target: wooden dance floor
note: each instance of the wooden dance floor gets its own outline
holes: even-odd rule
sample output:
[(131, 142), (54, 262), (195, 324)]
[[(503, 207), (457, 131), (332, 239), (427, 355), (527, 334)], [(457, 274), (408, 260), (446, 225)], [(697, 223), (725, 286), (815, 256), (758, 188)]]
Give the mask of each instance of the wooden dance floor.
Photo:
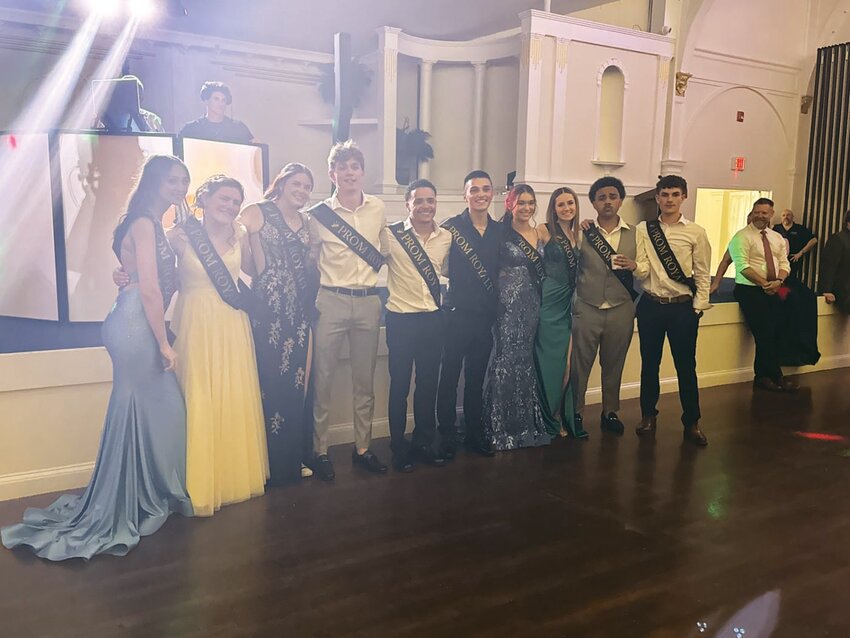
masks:
[[(778, 622), (774, 637), (850, 636), (850, 442), (850, 394), (850, 369), (803, 375), (799, 395), (753, 394), (749, 383), (702, 390), (703, 426), (711, 445), (703, 451), (681, 443), (677, 395), (663, 394), (656, 441), (639, 440), (632, 431), (640, 413), (636, 399), (626, 402), (620, 414), (628, 428), (623, 438), (600, 434), (593, 405), (588, 410), (589, 442), (559, 441), (549, 447), (502, 454), (491, 460), (463, 455), (444, 469), (421, 468), (409, 475), (369, 476), (351, 467), (348, 445), (332, 450), (338, 481), (330, 485), (311, 480), (223, 510), (209, 520), (173, 519), (125, 558), (99, 557), (88, 563), (47, 564), (23, 551), (0, 550), (0, 637), (107, 637), (346, 636), (512, 637), (575, 636), (674, 638), (717, 635), (756, 638), (760, 625)], [(25, 505), (43, 506), (52, 495), (0, 504), (0, 525), (16, 522)], [(381, 440), (374, 447), (388, 461), (387, 441)], [(836, 441), (799, 433), (840, 435)]]

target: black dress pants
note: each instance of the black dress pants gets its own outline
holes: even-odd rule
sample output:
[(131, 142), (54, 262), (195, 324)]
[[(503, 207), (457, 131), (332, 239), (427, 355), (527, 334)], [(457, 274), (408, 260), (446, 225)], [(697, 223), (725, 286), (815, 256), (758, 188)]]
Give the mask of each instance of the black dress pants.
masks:
[(408, 448), (405, 436), (408, 399), (412, 374), (415, 366), (414, 417), (413, 444), (422, 447), (430, 447), (434, 441), (436, 429), (436, 400), (443, 343), (445, 318), (441, 311), (417, 313), (399, 313), (386, 311), (386, 339), (387, 343), (390, 381), (388, 411), (392, 450), (394, 454), (404, 454)]
[(640, 340), (641, 366), (640, 404), (643, 418), (658, 415), (657, 404), (660, 393), (659, 372), (665, 336), (668, 340), (677, 374), (680, 400), (683, 411), (681, 419), (685, 427), (693, 425), (701, 418), (695, 358), (699, 316), (695, 313), (691, 302), (660, 304), (645, 294), (638, 304), (636, 313)]
[(494, 318), (486, 314), (459, 310), (448, 311), (437, 404), (437, 414), (440, 434), (444, 439), (456, 441), (458, 437), (456, 422), (457, 391), (461, 370), (464, 369), (464, 390), (463, 409), (467, 440), (480, 441), (483, 437), (482, 414), (482, 403), (483, 385), (493, 344), (492, 329)]
[(734, 290), (734, 297), (738, 302), (754, 338), (755, 346), (754, 375), (758, 378), (764, 377), (777, 382), (782, 378), (779, 355), (781, 334), (780, 329), (781, 315), (783, 311), (778, 296), (765, 294), (760, 286), (752, 286), (737, 284)]

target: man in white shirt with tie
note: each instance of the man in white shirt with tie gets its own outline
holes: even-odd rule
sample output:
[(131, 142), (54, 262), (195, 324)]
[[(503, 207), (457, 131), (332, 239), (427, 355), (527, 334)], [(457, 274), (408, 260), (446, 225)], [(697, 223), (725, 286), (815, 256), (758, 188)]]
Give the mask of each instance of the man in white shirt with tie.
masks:
[(774, 212), (774, 202), (767, 198), (759, 198), (754, 204), (751, 215), (751, 223), (735, 235), (729, 243), (729, 252), (736, 269), (736, 284), (734, 294), (755, 339), (754, 388), (777, 392), (791, 392), (799, 388), (793, 380), (784, 378), (779, 362), (780, 340), (779, 318), (781, 314), (780, 300), (777, 294), (790, 270), (785, 241), (781, 235), (768, 227)]
[(708, 440), (698, 425), (701, 417), (696, 369), (696, 345), (700, 316), (711, 307), (709, 301), (711, 249), (705, 229), (682, 216), (681, 208), (687, 197), (687, 181), (679, 175), (669, 175), (660, 178), (655, 188), (659, 219), (643, 222), (637, 226), (637, 254), (634, 275), (641, 281), (644, 292), (636, 310), (641, 354), (641, 377), (640, 398), (642, 419), (635, 432), (639, 435), (651, 434), (656, 430), (657, 404), (660, 393), (659, 372), (665, 336), (669, 343), (677, 374), (685, 440), (704, 448)]
[[(445, 318), (441, 309), (440, 275), (446, 272), (452, 237), (450, 232), (436, 224), (437, 194), (435, 186), (427, 179), (413, 181), (406, 189), (405, 202), (410, 215), (403, 221), (387, 226), (382, 232), (382, 250), (387, 258), (387, 286), (389, 295), (386, 306), (386, 335), (390, 381), (388, 411), (394, 471), (412, 472), (416, 463), (442, 467), (446, 460), (433, 451), (436, 432), (436, 400), (445, 330)], [(409, 389), (414, 366), (416, 378), (413, 405), (415, 426), (410, 444), (405, 438)]]
[[(383, 261), (380, 251), (380, 234), (386, 225), (385, 204), (378, 198), (364, 193), (362, 188), (365, 166), (363, 153), (352, 140), (333, 145), (328, 159), (329, 175), (336, 188), (334, 195), (322, 203), (327, 208), (317, 211), (321, 204), (311, 209), (310, 230), (311, 253), (316, 258), (320, 275), (320, 287), (316, 303), (319, 316), (314, 332), (314, 458), (310, 466), (321, 480), (333, 480), (335, 472), (327, 454), (329, 421), (334, 373), (339, 366), (342, 347), (348, 341), (353, 391), (353, 418), (355, 442), (352, 458), (355, 464), (370, 472), (383, 473), (388, 469), (370, 449), (374, 403), (373, 382), (377, 356), (381, 309), (377, 286), (378, 272)], [(326, 224), (319, 221), (321, 211), (330, 222)]]

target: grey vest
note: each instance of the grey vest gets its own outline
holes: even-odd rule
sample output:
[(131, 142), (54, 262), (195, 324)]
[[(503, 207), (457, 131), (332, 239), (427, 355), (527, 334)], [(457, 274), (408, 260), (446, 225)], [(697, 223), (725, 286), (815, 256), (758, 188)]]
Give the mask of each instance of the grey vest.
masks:
[[(598, 308), (606, 302), (613, 307), (626, 303), (632, 303), (631, 296), (623, 285), (611, 271), (605, 262), (587, 241), (583, 240), (580, 253), (576, 293), (577, 297), (586, 303)], [(636, 260), (636, 235), (635, 228), (629, 225), (628, 229), (622, 228), (616, 253), (626, 256), (632, 260)]]

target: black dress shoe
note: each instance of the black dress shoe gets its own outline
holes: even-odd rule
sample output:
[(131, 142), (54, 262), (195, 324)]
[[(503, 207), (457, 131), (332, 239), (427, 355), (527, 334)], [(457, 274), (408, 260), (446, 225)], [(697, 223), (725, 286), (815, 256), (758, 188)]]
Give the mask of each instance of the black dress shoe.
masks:
[(489, 442), (482, 439), (474, 438), (472, 439), (467, 439), (464, 443), (467, 452), (479, 455), (485, 457), (491, 457), (495, 456), (495, 452)]
[(785, 377), (783, 377), (778, 384), (782, 391), (792, 393), (798, 391), (800, 386), (797, 382), (792, 379)]
[(574, 435), (576, 439), (589, 439), (589, 433), (584, 429), (583, 424), (583, 416), (580, 414), (574, 414), (574, 419), (575, 435)]
[(754, 389), (760, 389), (779, 393), (784, 391), (780, 384), (767, 377), (755, 377), (753, 384)]
[(379, 474), (387, 472), (387, 466), (381, 462), (375, 454), (368, 450), (362, 454), (358, 454), (355, 448), (352, 452), (352, 457), (353, 463), (370, 472)]
[(446, 462), (452, 460), (456, 457), (457, 451), (457, 445), (456, 441), (447, 439), (442, 441), (439, 446), (439, 456), (443, 458)]
[(310, 468), (317, 477), (323, 481), (333, 481), (335, 477), (335, 473), (334, 468), (327, 454), (322, 454), (315, 457), (309, 465)]
[(683, 437), (685, 441), (688, 441), (700, 447), (705, 447), (709, 444), (706, 437), (697, 424), (686, 426), (683, 433)]
[(622, 435), (624, 432), (624, 425), (615, 412), (609, 412), (606, 416), (604, 413), (601, 417), (601, 429), (608, 432), (618, 435)]
[(402, 473), (409, 473), (414, 471), (415, 467), (408, 454), (393, 454), (392, 460), (392, 464), (394, 471)]
[(441, 467), (445, 465), (446, 459), (438, 455), (429, 447), (425, 447), (416, 445), (412, 445), (409, 454), (412, 461), (423, 464), (435, 467)]
[(636, 434), (639, 436), (650, 434), (652, 434), (656, 431), (657, 423), (657, 416), (652, 416), (650, 417), (643, 417), (638, 425), (635, 430)]

